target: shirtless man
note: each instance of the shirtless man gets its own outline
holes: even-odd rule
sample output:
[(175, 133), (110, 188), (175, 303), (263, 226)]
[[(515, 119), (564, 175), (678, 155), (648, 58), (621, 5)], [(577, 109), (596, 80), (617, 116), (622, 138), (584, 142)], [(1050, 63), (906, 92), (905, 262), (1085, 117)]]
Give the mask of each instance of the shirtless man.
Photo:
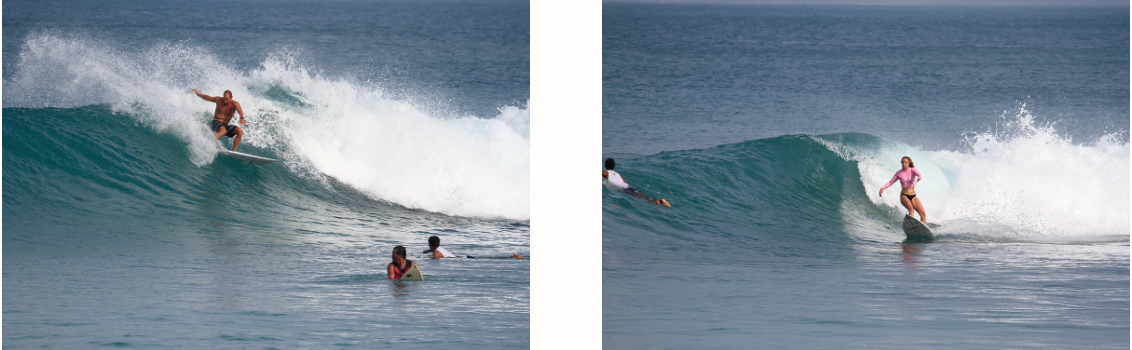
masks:
[(229, 90), (224, 91), (223, 97), (215, 97), (199, 93), (195, 88), (193, 92), (204, 100), (214, 102), (216, 106), (213, 119), (211, 125), (211, 130), (216, 133), (215, 136), (218, 141), (223, 136), (234, 137), (233, 147), (232, 151), (237, 151), (239, 145), (244, 131), (239, 127), (234, 125), (228, 125), (236, 111), (240, 114), (240, 124), (245, 125), (244, 113), (239, 103), (232, 99), (232, 92)]
[[(432, 258), (436, 259), (439, 258), (476, 258), (471, 256), (456, 256), (445, 249), (440, 247), (440, 238), (437, 236), (431, 236), (428, 240), (429, 250), (424, 251), (423, 253), (432, 253)], [(520, 254), (515, 254), (510, 257), (486, 257), (486, 259), (504, 259), (509, 258), (524, 259)]]

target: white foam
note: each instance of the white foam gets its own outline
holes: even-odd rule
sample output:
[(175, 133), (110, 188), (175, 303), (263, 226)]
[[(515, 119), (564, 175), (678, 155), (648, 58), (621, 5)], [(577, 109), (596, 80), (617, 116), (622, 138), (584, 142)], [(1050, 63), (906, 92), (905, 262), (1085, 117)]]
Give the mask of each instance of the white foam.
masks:
[(1116, 135), (1108, 135), (1092, 142), (1079, 144), (1057, 134), (1052, 125), (1039, 126), (1034, 124), (1034, 117), (1022, 106), (1001, 131), (977, 134), (969, 138), (971, 152), (940, 151), (930, 157), (933, 162), (955, 174), (953, 188), (936, 209), (941, 220), (951, 220), (966, 226), (1009, 227), (1006, 233), (1021, 237), (1050, 239), (1129, 234), (1129, 145), (1117, 141)]
[(186, 142), (193, 163), (204, 167), (215, 158), (216, 144), (207, 128), (214, 105), (194, 95), (192, 89), (214, 96), (231, 89), (248, 118), (241, 150), (247, 145), (273, 151), (295, 174), (315, 179), (332, 177), (372, 197), (409, 207), (454, 215), (529, 220), (530, 190), (529, 106), (501, 107), (499, 115), (484, 118), (442, 112), (456, 109), (418, 105), (404, 98), (392, 99), (378, 85), (325, 77), (297, 63), (293, 53), (279, 52), (265, 59), (260, 68), (246, 73), (230, 68), (207, 51), (185, 43), (159, 44), (139, 53), (117, 48), (112, 44), (74, 34), (38, 33), (30, 35), (22, 48), (14, 77), (4, 85), (4, 107), (71, 107), (109, 103), (115, 111), (126, 114), (156, 131), (169, 133)]
[(917, 195), (926, 209), (929, 221), (943, 224), (936, 233), (972, 234), (1031, 240), (1070, 240), (1097, 237), (1129, 235), (1129, 145), (1118, 141), (1118, 135), (1108, 135), (1092, 142), (1075, 143), (1067, 137), (1058, 135), (1052, 125), (1035, 125), (1033, 116), (1022, 106), (1001, 125), (1001, 130), (974, 134), (968, 138), (971, 150), (924, 152), (900, 143), (886, 142), (878, 147), (856, 148), (825, 142), (846, 159), (859, 161), (861, 180), (869, 197), (875, 204), (900, 215), (907, 212), (899, 202), (897, 182), (881, 198), (876, 192), (893, 177), (902, 156), (910, 156), (925, 177), (916, 187)]

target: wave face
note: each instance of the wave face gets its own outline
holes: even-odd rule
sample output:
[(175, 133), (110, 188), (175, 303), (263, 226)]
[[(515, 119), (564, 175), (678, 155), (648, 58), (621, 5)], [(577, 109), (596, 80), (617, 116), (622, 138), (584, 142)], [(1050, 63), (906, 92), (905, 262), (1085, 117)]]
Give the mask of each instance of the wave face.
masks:
[[(459, 216), (529, 220), (530, 170), (529, 107), (504, 105), (495, 116), (465, 115), (431, 97), (389, 93), (380, 82), (360, 82), (323, 76), (314, 68), (304, 64), (300, 55), (284, 50), (268, 55), (256, 69), (244, 72), (228, 66), (212, 53), (187, 43), (159, 43), (139, 52), (120, 48), (114, 43), (77, 35), (40, 32), (29, 35), (21, 48), (16, 71), (4, 88), (5, 147), (38, 142), (28, 134), (55, 140), (56, 153), (40, 153), (32, 148), (11, 156), (33, 164), (66, 164), (82, 158), (114, 174), (152, 173), (139, 181), (154, 190), (192, 188), (181, 179), (161, 176), (195, 171), (216, 161), (217, 144), (207, 127), (214, 105), (193, 95), (192, 87), (212, 96), (229, 89), (242, 105), (248, 121), (240, 151), (280, 159), (280, 165), (253, 170), (258, 173), (274, 173), (278, 167), (287, 170), (277, 175), (288, 185), (302, 184), (295, 189), (272, 184), (282, 191), (316, 191), (331, 188), (334, 181), (373, 200), (390, 202), (407, 208)], [(125, 182), (111, 174), (82, 176), (92, 182)], [(28, 169), (18, 166), (12, 175), (6, 167), (4, 177), (24, 178)], [(136, 146), (130, 161), (123, 161), (123, 143)], [(152, 174), (153, 167), (165, 168), (165, 174)], [(223, 148), (232, 145), (226, 137)]]
[[(882, 198), (877, 190), (892, 178), (902, 156), (910, 156), (925, 179), (916, 186), (930, 222), (938, 223), (937, 240), (1039, 242), (1092, 241), (1126, 242), (1129, 234), (1129, 147), (1112, 135), (1086, 145), (1057, 136), (1051, 126), (1035, 126), (1023, 108), (1017, 120), (997, 132), (969, 136), (970, 151), (921, 151), (909, 145), (866, 134), (790, 135), (695, 150), (670, 152), (619, 162), (618, 169), (630, 184), (653, 197), (669, 199), (674, 209), (657, 210), (656, 206), (609, 189), (603, 199), (603, 220), (606, 247), (642, 242), (678, 242), (725, 251), (762, 251), (771, 256), (802, 247), (810, 254), (835, 253), (862, 241), (882, 242), (904, 237), (898, 223), (906, 211), (899, 203), (899, 188), (890, 188)], [(828, 244), (830, 249), (811, 249)]]
[[(823, 6), (696, 4), (607, 4), (603, 6), (602, 57), (603, 157), (614, 157), (626, 181), (648, 195), (668, 199), (673, 208), (663, 208), (603, 187), (602, 341), (605, 348), (747, 348), (755, 338), (760, 348), (1127, 348), (1129, 316), (1129, 19), (1126, 7), (896, 6)], [(938, 237), (930, 242), (906, 239), (900, 224), (906, 211), (899, 203), (899, 187), (877, 194), (898, 169), (903, 155), (911, 158), (924, 176), (916, 190)]]
[[(966, 151), (925, 151), (909, 145), (868, 134), (787, 135), (700, 149), (669, 152), (618, 161), (617, 170), (633, 187), (653, 197), (668, 199), (673, 208), (664, 208), (612, 189), (603, 188), (603, 342), (608, 346), (742, 347), (754, 336), (780, 348), (812, 343), (835, 348), (853, 342), (867, 348), (904, 348), (909, 344), (950, 343), (949, 332), (923, 333), (924, 329), (992, 329), (976, 343), (993, 343), (1016, 328), (1048, 327), (1053, 335), (1034, 340), (1041, 348), (1064, 342), (1064, 329), (1090, 331), (1098, 347), (1124, 343), (1127, 319), (1126, 301), (1129, 233), (1129, 146), (1114, 135), (1087, 142), (1072, 142), (1019, 112), (1020, 117), (997, 131), (968, 135)], [(902, 155), (911, 157), (924, 178), (916, 187), (936, 236), (931, 243), (906, 239), (900, 224), (906, 210), (898, 203), (899, 188), (890, 188), (880, 197), (877, 192), (899, 168)], [(1029, 311), (1036, 305), (1059, 303), (1110, 306), (1079, 309)], [(875, 336), (886, 332), (916, 334), (913, 338), (889, 343)], [(1003, 309), (1015, 313), (1011, 322), (982, 322), (997, 316)], [(1050, 291), (1050, 285), (1060, 285), (1072, 292)]]

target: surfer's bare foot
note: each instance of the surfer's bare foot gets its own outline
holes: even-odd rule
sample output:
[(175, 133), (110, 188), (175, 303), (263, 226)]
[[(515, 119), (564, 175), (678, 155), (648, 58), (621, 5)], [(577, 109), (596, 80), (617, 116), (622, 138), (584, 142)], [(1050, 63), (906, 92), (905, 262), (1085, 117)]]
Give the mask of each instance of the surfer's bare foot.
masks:
[(515, 254), (511, 257), (514, 258), (519, 259), (523, 259), (523, 257), (519, 254)]
[(657, 202), (658, 205), (663, 205), (667, 207), (671, 207), (671, 205), (664, 199), (659, 199)]

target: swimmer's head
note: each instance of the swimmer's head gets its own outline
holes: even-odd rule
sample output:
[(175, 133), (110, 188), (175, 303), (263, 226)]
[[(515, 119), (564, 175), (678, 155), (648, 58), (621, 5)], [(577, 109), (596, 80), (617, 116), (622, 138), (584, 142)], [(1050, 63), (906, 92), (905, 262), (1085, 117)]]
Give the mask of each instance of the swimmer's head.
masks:
[(607, 158), (605, 161), (605, 168), (608, 170), (613, 170), (615, 167), (615, 161), (611, 158)]

